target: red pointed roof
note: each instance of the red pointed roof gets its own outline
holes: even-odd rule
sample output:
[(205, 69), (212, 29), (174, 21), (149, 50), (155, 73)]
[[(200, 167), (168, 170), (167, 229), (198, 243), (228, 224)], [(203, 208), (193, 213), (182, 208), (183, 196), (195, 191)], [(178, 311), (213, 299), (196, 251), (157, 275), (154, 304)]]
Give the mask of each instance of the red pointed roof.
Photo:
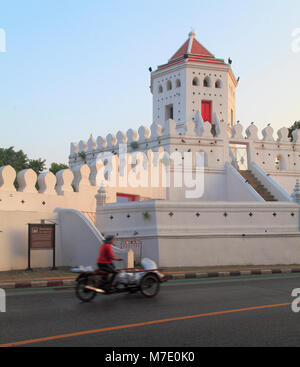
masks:
[(215, 57), (195, 39), (195, 35), (190, 33), (190, 37), (169, 61), (171, 61), (176, 59), (187, 54), (200, 55), (204, 56)]
[(187, 54), (189, 44), (189, 40), (187, 40), (182, 46), (173, 56), (169, 61), (174, 60), (186, 54)]
[(159, 70), (167, 67), (173, 65), (184, 62), (184, 61), (191, 62), (210, 64), (214, 64), (225, 65), (224, 60), (215, 58), (215, 56), (211, 53), (202, 45), (196, 40), (196, 36), (194, 32), (189, 33), (189, 38), (172, 57), (167, 64), (158, 67)]
[(214, 57), (214, 55), (213, 55), (205, 48), (194, 38), (192, 44), (191, 50), (191, 54), (197, 55), (195, 54), (202, 55), (212, 57)]

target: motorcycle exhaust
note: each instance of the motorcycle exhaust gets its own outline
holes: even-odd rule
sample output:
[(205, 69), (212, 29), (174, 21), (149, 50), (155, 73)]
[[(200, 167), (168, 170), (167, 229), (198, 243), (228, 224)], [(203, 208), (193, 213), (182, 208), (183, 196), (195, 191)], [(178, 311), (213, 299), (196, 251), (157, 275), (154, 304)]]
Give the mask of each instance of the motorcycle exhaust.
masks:
[(91, 286), (85, 286), (85, 290), (86, 289), (99, 293), (103, 293), (101, 294), (105, 293), (105, 291), (101, 289), (95, 288)]

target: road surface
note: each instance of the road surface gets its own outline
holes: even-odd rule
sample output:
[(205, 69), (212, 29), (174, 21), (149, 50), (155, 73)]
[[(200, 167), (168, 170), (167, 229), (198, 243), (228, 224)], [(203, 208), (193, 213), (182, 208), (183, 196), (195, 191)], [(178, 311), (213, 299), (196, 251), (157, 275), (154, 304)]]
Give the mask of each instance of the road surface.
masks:
[(170, 282), (162, 286), (160, 294), (155, 299), (145, 299), (141, 294), (129, 295), (98, 296), (89, 304), (80, 303), (76, 298), (72, 289), (26, 290), (16, 290), (7, 292), (7, 313), (0, 313), (0, 346), (78, 346), (117, 347), (154, 347), (255, 346), (300, 346), (300, 313), (293, 313), (291, 307), (293, 289), (300, 288), (300, 275), (278, 275), (245, 278), (215, 279)]

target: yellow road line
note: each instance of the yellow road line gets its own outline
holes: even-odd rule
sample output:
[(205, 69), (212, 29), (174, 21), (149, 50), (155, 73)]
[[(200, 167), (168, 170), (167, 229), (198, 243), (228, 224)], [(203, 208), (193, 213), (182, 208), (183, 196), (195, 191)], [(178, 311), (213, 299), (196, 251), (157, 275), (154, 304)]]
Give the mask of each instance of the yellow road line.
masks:
[(40, 338), (9, 343), (0, 345), (0, 348), (7, 347), (21, 346), (25, 345), (57, 340), (86, 335), (102, 333), (119, 330), (139, 327), (173, 322), (177, 321), (188, 320), (207, 317), (223, 315), (231, 314), (239, 312), (242, 312), (258, 310), (270, 309), (289, 306), (291, 305), (290, 301), (289, 303), (276, 304), (272, 305), (266, 305), (253, 307), (222, 311), (188, 316), (177, 317), (151, 321), (138, 323), (134, 324), (123, 325), (105, 328), (93, 330), (89, 330), (80, 332), (72, 333)]

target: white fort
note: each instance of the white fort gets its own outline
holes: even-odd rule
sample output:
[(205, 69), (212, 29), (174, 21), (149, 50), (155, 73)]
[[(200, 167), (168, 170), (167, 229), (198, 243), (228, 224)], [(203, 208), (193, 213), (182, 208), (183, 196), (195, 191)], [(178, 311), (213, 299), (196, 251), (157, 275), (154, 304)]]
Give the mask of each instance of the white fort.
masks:
[[(0, 167), (0, 220), (2, 224), (0, 240), (0, 270), (21, 269), (26, 267), (27, 239), (26, 224), (47, 220), (58, 222), (57, 247), (57, 265), (94, 265), (102, 234), (112, 233), (118, 236), (118, 247), (135, 246), (136, 255), (151, 258), (163, 266), (267, 265), (300, 263), (300, 217), (300, 130), (295, 130), (290, 138), (287, 126), (275, 132), (270, 124), (261, 131), (252, 123), (244, 130), (243, 123), (236, 122), (236, 93), (238, 81), (231, 68), (232, 63), (217, 58), (196, 40), (195, 32), (191, 32), (187, 40), (167, 62), (151, 72), (151, 90), (153, 97), (153, 120), (151, 126), (140, 126), (137, 130), (113, 131), (108, 135), (72, 143), (69, 159), (70, 168), (56, 174), (44, 173), (38, 177), (31, 169), (16, 173), (10, 166)], [(52, 254), (36, 251), (32, 260), (32, 266), (50, 266)], [(16, 177), (19, 183), (17, 191), (13, 185)], [(198, 195), (193, 195), (195, 188), (200, 188)]]

